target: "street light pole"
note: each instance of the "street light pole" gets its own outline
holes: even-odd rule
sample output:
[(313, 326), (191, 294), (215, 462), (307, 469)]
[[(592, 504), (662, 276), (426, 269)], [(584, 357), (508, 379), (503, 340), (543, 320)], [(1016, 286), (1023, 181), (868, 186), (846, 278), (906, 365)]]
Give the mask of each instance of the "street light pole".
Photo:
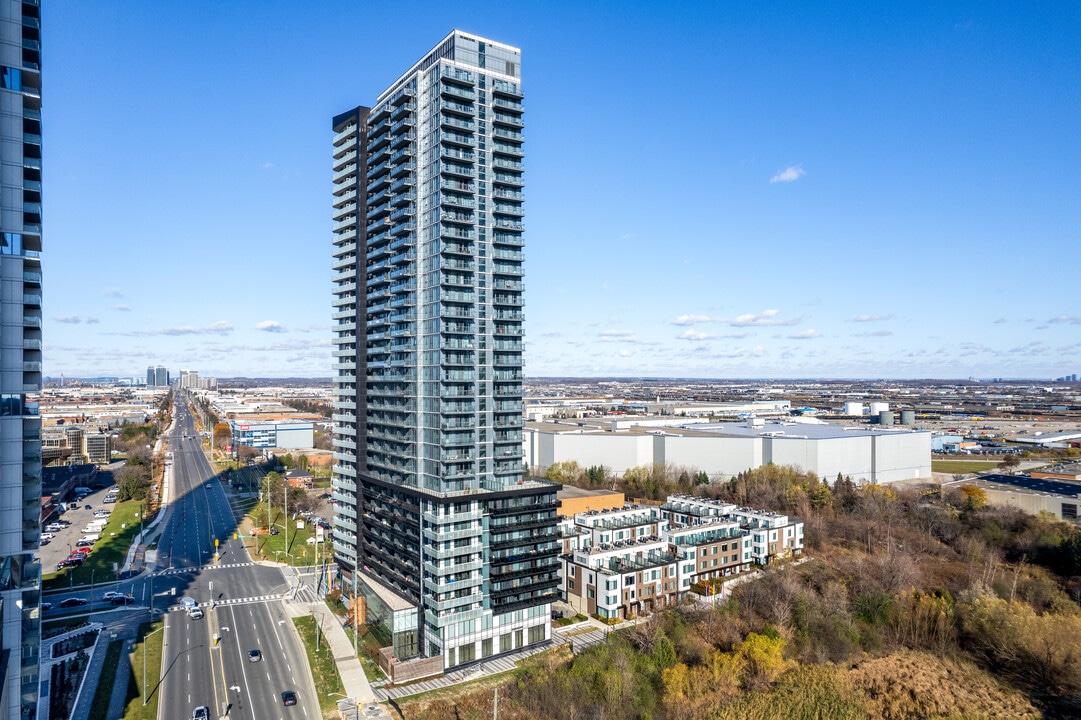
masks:
[[(142, 686), (143, 704), (144, 708), (147, 704), (147, 697), (146, 688), (147, 684), (146, 677), (146, 670), (147, 642), (147, 638), (155, 633), (165, 629), (164, 623), (163, 626), (143, 636), (142, 648), (143, 662), (143, 682)], [(151, 616), (151, 622), (153, 619)]]

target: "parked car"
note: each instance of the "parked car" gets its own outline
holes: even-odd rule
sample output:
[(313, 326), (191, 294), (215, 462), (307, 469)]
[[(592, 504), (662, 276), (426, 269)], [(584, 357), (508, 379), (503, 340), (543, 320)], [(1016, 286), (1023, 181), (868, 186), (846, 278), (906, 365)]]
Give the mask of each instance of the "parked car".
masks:
[(107, 495), (103, 500), (104, 503), (110, 504), (115, 503), (117, 499), (117, 495)]
[(43, 541), (47, 541), (52, 539), (55, 537), (52, 532), (45, 532), (40, 535), (40, 539)]
[(67, 598), (60, 603), (60, 608), (67, 608), (85, 605), (89, 603), (87, 599), (83, 598), (70, 597), (72, 598)]
[(84, 507), (85, 510), (93, 510), (92, 505), (88, 504), (87, 503)]

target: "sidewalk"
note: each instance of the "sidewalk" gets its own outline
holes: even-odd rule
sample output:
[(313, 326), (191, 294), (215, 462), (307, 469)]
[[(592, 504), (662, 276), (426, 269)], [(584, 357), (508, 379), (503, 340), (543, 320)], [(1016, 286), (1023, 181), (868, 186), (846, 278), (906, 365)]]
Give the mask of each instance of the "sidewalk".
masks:
[[(329, 645), (340, 675), (345, 694), (359, 704), (365, 704), (375, 701), (376, 695), (368, 681), (360, 662), (354, 654), (352, 644), (337, 618), (328, 609), (321, 625), (324, 638)], [(292, 617), (311, 616), (309, 602), (283, 602), (286, 612)]]

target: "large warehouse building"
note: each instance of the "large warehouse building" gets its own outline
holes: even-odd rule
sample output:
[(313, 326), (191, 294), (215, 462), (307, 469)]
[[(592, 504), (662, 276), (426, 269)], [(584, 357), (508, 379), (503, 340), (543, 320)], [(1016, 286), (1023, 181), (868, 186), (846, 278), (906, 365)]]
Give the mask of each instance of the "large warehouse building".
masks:
[(599, 422), (528, 423), (524, 431), (525, 461), (541, 474), (556, 462), (573, 461), (584, 467), (602, 465), (619, 474), (633, 467), (659, 463), (696, 468), (714, 476), (726, 477), (770, 463), (796, 467), (832, 481), (840, 472), (858, 482), (887, 483), (903, 480), (931, 478), (931, 432), (925, 431), (878, 428), (874, 426), (848, 426), (755, 420), (736, 423), (710, 423), (660, 429), (635, 426), (613, 432), (611, 424)]

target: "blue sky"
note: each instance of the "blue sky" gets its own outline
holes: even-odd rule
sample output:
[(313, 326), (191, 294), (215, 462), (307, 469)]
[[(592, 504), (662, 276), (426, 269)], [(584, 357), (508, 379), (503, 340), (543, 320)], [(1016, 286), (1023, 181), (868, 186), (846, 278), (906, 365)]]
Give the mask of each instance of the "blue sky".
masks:
[(43, 2), (45, 361), (47, 376), (142, 375), (150, 363), (221, 376), (330, 376), (330, 117), (374, 97), (454, 27), (522, 47), (526, 102), (526, 369), (529, 376), (823, 377), (1047, 377), (1081, 371), (1081, 286), (1074, 277), (1081, 231), (1081, 4), (1073, 2), (829, 3), (455, 2)]

